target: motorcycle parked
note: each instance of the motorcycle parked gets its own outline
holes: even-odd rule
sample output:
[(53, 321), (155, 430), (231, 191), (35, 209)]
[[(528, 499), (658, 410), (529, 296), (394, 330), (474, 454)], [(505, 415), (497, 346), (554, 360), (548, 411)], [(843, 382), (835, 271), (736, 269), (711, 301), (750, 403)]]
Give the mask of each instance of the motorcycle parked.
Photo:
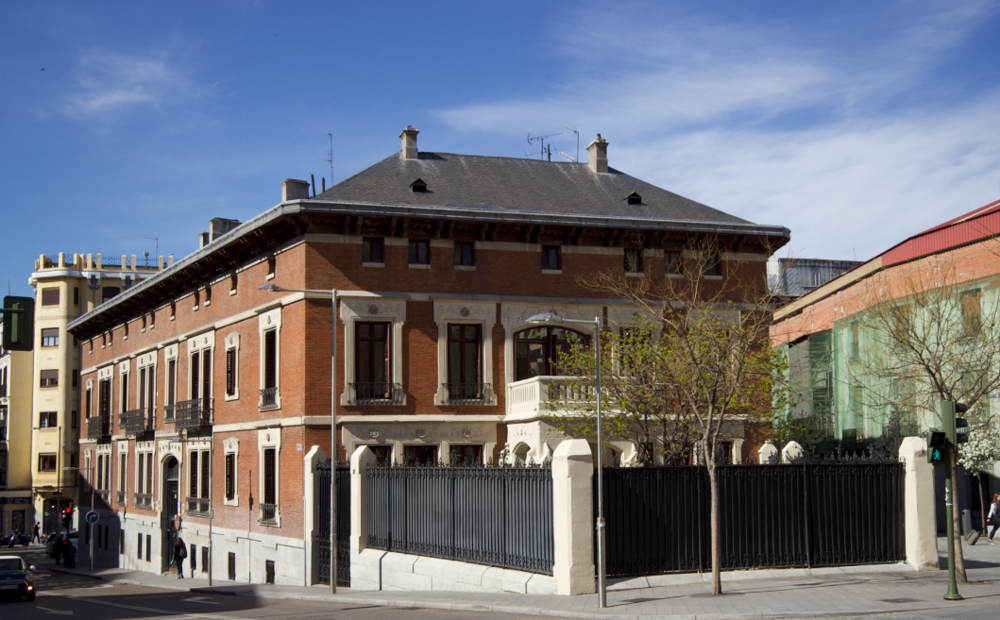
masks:
[(2, 544), (6, 544), (7, 548), (13, 548), (17, 544), (27, 547), (31, 541), (31, 536), (18, 533), (16, 530), (12, 530), (7, 536), (2, 539)]

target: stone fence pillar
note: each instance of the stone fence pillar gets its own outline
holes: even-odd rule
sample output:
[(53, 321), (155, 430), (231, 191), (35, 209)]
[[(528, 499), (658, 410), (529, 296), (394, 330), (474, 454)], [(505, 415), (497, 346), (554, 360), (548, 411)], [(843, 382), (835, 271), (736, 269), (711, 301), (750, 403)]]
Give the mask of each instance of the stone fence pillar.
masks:
[(351, 522), (350, 551), (352, 560), (356, 559), (361, 552), (367, 548), (368, 533), (367, 510), (368, 485), (367, 466), (376, 462), (376, 456), (368, 446), (360, 446), (352, 454), (350, 460), (351, 488)]
[(899, 450), (899, 456), (905, 463), (904, 494), (905, 531), (905, 547), (907, 562), (916, 570), (940, 570), (937, 547), (937, 535), (933, 465), (927, 462), (927, 443), (923, 437), (907, 437), (903, 441)]
[(804, 451), (801, 445), (795, 441), (791, 441), (781, 450), (781, 462), (785, 464), (792, 463), (803, 457)]
[(596, 577), (593, 545), (595, 530), (593, 502), (593, 486), (594, 464), (592, 452), (586, 439), (562, 441), (555, 450), (552, 461), (554, 556), (553, 574), (557, 583), (557, 593), (561, 595), (589, 594), (596, 592)]
[(764, 444), (758, 451), (759, 460), (758, 461), (759, 464), (772, 464), (777, 463), (779, 451), (769, 439)]
[(318, 567), (315, 562), (315, 544), (318, 527), (319, 507), (316, 501), (318, 495), (316, 486), (318, 466), (328, 461), (327, 456), (318, 445), (313, 445), (304, 458), (304, 469), (305, 473), (304, 482), (304, 544), (305, 564), (304, 585), (309, 586), (318, 582)]

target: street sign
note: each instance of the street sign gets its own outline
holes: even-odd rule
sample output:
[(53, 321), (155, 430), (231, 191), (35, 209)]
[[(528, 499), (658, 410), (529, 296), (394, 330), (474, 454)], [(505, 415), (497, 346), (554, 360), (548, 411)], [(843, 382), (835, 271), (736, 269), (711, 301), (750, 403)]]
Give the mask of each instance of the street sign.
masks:
[(99, 514), (95, 511), (89, 511), (85, 517), (86, 522), (92, 525), (97, 524), (99, 520)]

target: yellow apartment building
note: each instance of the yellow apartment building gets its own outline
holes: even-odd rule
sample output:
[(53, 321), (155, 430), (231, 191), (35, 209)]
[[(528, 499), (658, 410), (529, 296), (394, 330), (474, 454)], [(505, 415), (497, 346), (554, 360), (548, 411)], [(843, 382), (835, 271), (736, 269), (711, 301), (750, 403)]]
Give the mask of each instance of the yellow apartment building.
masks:
[(13, 530), (25, 534), (29, 533), (33, 517), (32, 494), (31, 439), (32, 432), (33, 352), (9, 351), (0, 348), (0, 532), (5, 534)]

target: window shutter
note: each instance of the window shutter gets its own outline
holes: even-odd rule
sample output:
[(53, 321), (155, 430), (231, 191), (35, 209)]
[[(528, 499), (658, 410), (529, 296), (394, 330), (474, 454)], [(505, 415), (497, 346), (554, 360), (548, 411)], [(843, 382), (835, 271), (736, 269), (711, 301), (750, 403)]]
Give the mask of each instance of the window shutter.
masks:
[(211, 350), (207, 349), (202, 353), (203, 361), (203, 384), (201, 397), (206, 400), (211, 398), (212, 372), (212, 361)]
[(167, 397), (168, 401), (167, 404), (172, 405), (176, 403), (175, 397), (176, 377), (176, 360), (170, 360), (168, 364), (167, 377), (168, 386), (167, 393)]
[(147, 465), (146, 472), (147, 482), (145, 490), (145, 493), (149, 494), (153, 494), (153, 453), (147, 453)]
[(190, 361), (191, 369), (191, 374), (190, 393), (189, 398), (193, 400), (199, 397), (198, 387), (199, 389), (199, 353), (197, 351), (191, 355)]
[(270, 330), (265, 333), (265, 357), (264, 388), (271, 388), (276, 387), (276, 330)]
[(141, 368), (139, 371), (139, 378), (138, 376), (139, 384), (138, 392), (139, 400), (138, 406), (141, 410), (145, 408), (146, 386), (146, 368)]
[(104, 463), (103, 456), (99, 455), (97, 462), (97, 472), (98, 488), (103, 490), (103, 479), (104, 481), (103, 467)]
[(392, 323), (385, 323), (385, 329), (384, 352), (385, 366), (384, 370), (385, 392), (385, 398), (391, 398), (392, 394), (391, 354), (391, 339)]
[(234, 490), (234, 477), (235, 454), (226, 454), (225, 461), (225, 483), (226, 487), (225, 492), (227, 500), (231, 500), (235, 497)]
[(236, 349), (228, 349), (226, 353), (226, 392), (227, 396), (231, 396), (235, 394), (235, 380), (234, 373)]
[(201, 492), (200, 497), (205, 498), (209, 498), (210, 478), (210, 471), (211, 463), (209, 459), (209, 452), (206, 451), (202, 453), (201, 480)]
[(144, 455), (139, 454), (137, 460), (137, 492), (140, 493), (146, 492), (143, 489), (143, 485), (145, 481), (145, 475), (144, 464), (145, 460)]
[(270, 504), (274, 504), (275, 495), (274, 490), (275, 478), (274, 464), (275, 449), (266, 449), (264, 452), (264, 499), (263, 503)]
[(190, 466), (189, 471), (190, 483), (189, 492), (191, 497), (198, 497), (198, 458), (199, 452), (190, 452)]

